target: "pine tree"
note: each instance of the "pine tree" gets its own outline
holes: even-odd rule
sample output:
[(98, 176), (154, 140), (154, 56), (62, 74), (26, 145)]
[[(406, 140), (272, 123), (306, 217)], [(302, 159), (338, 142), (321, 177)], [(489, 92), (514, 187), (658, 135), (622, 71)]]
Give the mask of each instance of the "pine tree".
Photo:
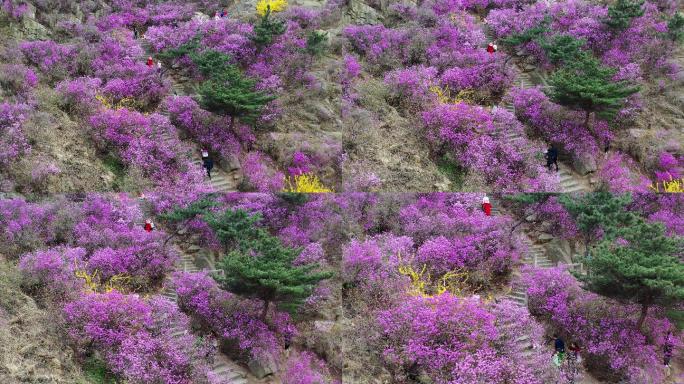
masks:
[(320, 56), (324, 52), (325, 48), (325, 44), (327, 41), (327, 34), (323, 32), (312, 31), (307, 34), (307, 42), (305, 50), (311, 57)]
[(631, 201), (631, 196), (627, 194), (623, 195), (616, 195), (606, 192), (595, 192), (576, 196), (564, 194), (560, 195), (558, 200), (573, 217), (584, 238), (585, 243), (587, 246), (587, 253), (590, 246), (600, 239), (606, 238), (611, 239), (615, 238), (616, 231), (621, 227), (630, 225), (638, 220), (638, 215), (627, 210), (627, 206)]
[(644, 3), (644, 0), (617, 0), (608, 7), (608, 17), (605, 21), (605, 24), (616, 30), (623, 30), (629, 27), (632, 19), (643, 15), (644, 11), (642, 7)]
[(209, 197), (192, 202), (186, 207), (175, 207), (172, 211), (166, 212), (160, 216), (161, 219), (168, 222), (174, 229), (173, 233), (165, 239), (164, 244), (165, 245), (173, 238), (178, 235), (186, 228), (190, 221), (196, 218), (201, 217), (209, 212), (209, 210), (218, 204)]
[(254, 122), (259, 116), (263, 106), (277, 97), (255, 90), (256, 80), (245, 76), (238, 67), (230, 63), (228, 55), (214, 51), (208, 51), (200, 54), (192, 54), (193, 61), (204, 75), (210, 78), (200, 85), (199, 90), (204, 108), (217, 113), (231, 116), (229, 130), (233, 129), (236, 117), (246, 122)]
[(680, 259), (684, 243), (682, 238), (666, 236), (663, 224), (657, 223), (649, 223), (642, 219), (638, 221), (627, 226), (622, 226), (614, 232), (614, 236), (601, 241), (594, 249), (591, 256), (584, 259), (588, 271), (588, 275), (577, 275), (578, 279), (584, 282), (587, 289), (598, 294), (622, 301), (635, 303), (641, 305), (641, 313), (636, 326), (641, 329), (650, 307), (657, 305), (668, 308), (680, 303), (684, 300), (684, 264)]
[(219, 262), (218, 266), (224, 273), (216, 277), (222, 288), (239, 295), (258, 298), (264, 302), (261, 318), (265, 320), (271, 303), (276, 303), (279, 307), (292, 312), (296, 310), (306, 298), (310, 296), (317, 283), (332, 276), (331, 272), (315, 272), (319, 266), (315, 264), (309, 264), (297, 266), (292, 264), (302, 250), (284, 246), (278, 238), (268, 235), (264, 229), (257, 229), (258, 235), (254, 239), (246, 240), (240, 240), (243, 244), (240, 249), (230, 252)]
[(679, 42), (684, 41), (684, 16), (681, 12), (677, 12), (668, 22), (668, 36), (671, 40), (675, 42)]
[(271, 44), (274, 37), (281, 35), (286, 32), (287, 26), (283, 21), (275, 20), (275, 21), (270, 18), (271, 13), (270, 4), (258, 24), (254, 26), (253, 33), (251, 39), (257, 47), (263, 47)]
[(514, 34), (511, 35), (499, 40), (502, 45), (510, 47), (514, 47), (519, 45), (533, 41), (538, 41), (543, 39), (545, 34), (550, 31), (549, 24), (550, 26), (551, 18), (546, 16), (539, 24), (520, 33)]
[(238, 247), (242, 249), (251, 241), (262, 235), (261, 230), (255, 225), (261, 221), (261, 214), (252, 214), (240, 209), (229, 209), (219, 213), (211, 212), (203, 216), (204, 220), (214, 232), (221, 243), (224, 247), (225, 252), (227, 253), (234, 248)]
[(581, 49), (585, 43), (585, 39), (578, 39), (572, 36), (566, 35), (556, 35), (549, 41), (545, 41), (541, 42), (541, 46), (545, 50), (546, 55), (553, 64), (563, 64), (575, 61), (585, 54)]
[(590, 129), (589, 122), (591, 114), (595, 112), (603, 118), (611, 118), (623, 106), (625, 98), (639, 91), (639, 86), (632, 85), (625, 81), (615, 81), (611, 79), (617, 71), (612, 68), (602, 66), (599, 60), (587, 53), (581, 55), (575, 60), (569, 62), (551, 75), (549, 81), (551, 88), (548, 92), (550, 98), (555, 102), (573, 109), (580, 109), (585, 111), (585, 126)]
[(199, 49), (202, 36), (199, 32), (192, 39), (176, 48), (170, 48), (161, 52), (156, 56), (161, 60), (171, 60), (186, 56), (190, 56), (195, 53)]

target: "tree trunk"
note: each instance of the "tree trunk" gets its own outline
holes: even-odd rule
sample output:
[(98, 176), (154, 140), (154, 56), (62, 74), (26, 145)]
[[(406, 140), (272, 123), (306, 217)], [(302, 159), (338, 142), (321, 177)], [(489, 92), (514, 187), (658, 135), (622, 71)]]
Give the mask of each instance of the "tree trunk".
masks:
[(637, 328), (642, 331), (642, 327), (648, 312), (649, 304), (643, 303), (641, 309), (641, 313), (637, 323)]
[(233, 129), (235, 120), (235, 116), (233, 115), (231, 115), (230, 120), (229, 130), (230, 132), (234, 132)]
[(269, 307), (270, 301), (266, 300), (264, 300), (264, 304), (261, 316), (261, 320), (265, 322), (267, 314)]
[(590, 120), (590, 117), (592, 112), (589, 110), (587, 110), (586, 113), (585, 118), (584, 125), (591, 133), (591, 129), (589, 124)]

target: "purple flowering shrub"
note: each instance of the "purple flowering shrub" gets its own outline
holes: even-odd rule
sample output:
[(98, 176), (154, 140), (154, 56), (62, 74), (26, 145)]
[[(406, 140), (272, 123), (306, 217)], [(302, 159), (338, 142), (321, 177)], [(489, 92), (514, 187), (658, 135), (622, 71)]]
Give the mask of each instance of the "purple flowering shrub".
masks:
[(53, 207), (47, 204), (39, 204), (31, 203), (19, 198), (13, 199), (0, 199), (0, 245), (3, 250), (3, 254), (11, 258), (17, 257), (23, 253), (32, 251), (47, 243), (52, 243), (59, 231), (55, 227), (58, 221)]
[(69, 339), (77, 351), (86, 356), (97, 352), (103, 358), (109, 369), (118, 376), (131, 382), (199, 383), (209, 383), (207, 357), (212, 352), (210, 346), (204, 340), (198, 344), (192, 334), (174, 336), (175, 329), (189, 329), (189, 319), (184, 315), (171, 303), (163, 299), (144, 300), (135, 295), (124, 295), (115, 291), (104, 294), (84, 294), (81, 298), (65, 305), (63, 312)]
[(524, 127), (507, 111), (498, 108), (493, 114), (482, 107), (461, 103), (455, 104), (440, 104), (422, 113), (427, 139), (438, 149), (447, 150), (455, 156), (456, 160), (484, 179), (485, 182), (496, 190), (508, 191), (533, 190), (555, 190), (557, 183), (541, 166), (534, 156), (542, 149), (534, 146), (530, 147), (524, 140), (507, 142), (495, 138), (496, 133), (506, 130), (515, 130), (522, 133)]
[(583, 290), (572, 276), (562, 269), (556, 268), (538, 269), (529, 267), (524, 274), (524, 280), (527, 285), (528, 305), (531, 313), (551, 324), (553, 328), (567, 339), (577, 342), (581, 347), (586, 366), (597, 375), (613, 380), (626, 379), (631, 383), (640, 383), (651, 380), (660, 381), (664, 380), (664, 372), (660, 354), (667, 330), (673, 330), (673, 324), (666, 319), (659, 310), (653, 311), (646, 319), (645, 333), (640, 332), (636, 326), (639, 310), (637, 305), (624, 305)]
[(515, 354), (507, 355), (515, 350), (514, 339), (500, 339), (496, 316), (485, 308), (479, 300), (474, 298), (460, 298), (447, 293), (431, 298), (415, 297), (407, 299), (394, 308), (379, 312), (377, 320), (383, 338), (378, 341), (382, 349), (382, 359), (395, 378), (400, 379), (417, 367), (421, 368), (434, 383), (450, 383), (455, 379), (466, 382), (511, 383), (542, 383), (534, 371), (539, 369)]
[(215, 281), (205, 273), (186, 273), (178, 272), (173, 275), (173, 286), (178, 296), (179, 307), (194, 319), (202, 324), (206, 331), (212, 332), (218, 337), (235, 343), (235, 347), (244, 354), (243, 358), (263, 357), (277, 353), (284, 340), (293, 336), (297, 330), (292, 324), (287, 313), (272, 311), (265, 323), (260, 320), (260, 315), (262, 304), (256, 300), (245, 300), (219, 288)]
[(21, 20), (28, 10), (28, 6), (27, 3), (21, 2), (17, 2), (13, 0), (3, 0), (0, 6), (0, 10), (7, 14), (11, 18), (17, 20)]
[(660, 222), (665, 226), (668, 236), (678, 235), (679, 236), (684, 236), (684, 197), (679, 194), (664, 194), (642, 193), (637, 193), (632, 195), (633, 199), (630, 209), (637, 211), (648, 220), (652, 222)]
[(429, 89), (437, 83), (437, 69), (432, 67), (417, 66), (407, 68), (394, 70), (385, 74), (384, 82), (390, 89), (391, 95), (399, 100), (398, 104), (404, 108), (415, 111), (419, 111), (425, 106), (435, 101), (436, 95)]
[(83, 281), (77, 278), (75, 274), (77, 267), (85, 257), (86, 250), (82, 248), (75, 248), (58, 247), (26, 254), (22, 257), (19, 266), (24, 279), (23, 285), (36, 297), (52, 302), (61, 303), (76, 299), (83, 288)]
[[(181, 96), (179, 97), (169, 97), (164, 100), (164, 107), (169, 113), (170, 119), (172, 124), (195, 139), (202, 147), (216, 153), (220, 153), (225, 158), (237, 157), (241, 150), (241, 142), (235, 134), (227, 129), (228, 123), (228, 118), (214, 115), (200, 108), (198, 104), (190, 97)], [(249, 136), (251, 132), (244, 132), (242, 135), (242, 142), (250, 143)], [(240, 125), (239, 129), (244, 126)]]
[(5, 91), (9, 91), (9, 93), (19, 96), (23, 96), (29, 93), (38, 83), (38, 78), (33, 70), (21, 64), (6, 64), (0, 66), (0, 85)]
[(284, 175), (280, 172), (275, 170), (268, 158), (260, 152), (252, 151), (247, 154), (244, 158), (242, 164), (245, 180), (247, 188), (259, 192), (274, 192), (281, 191), (284, 186)]
[(649, 181), (640, 176), (636, 171), (637, 167), (633, 160), (625, 155), (620, 153), (613, 153), (601, 163), (597, 172), (600, 184), (599, 188), (613, 193), (617, 193), (630, 191), (635, 192), (648, 192), (648, 187)]
[(283, 384), (330, 384), (334, 382), (329, 379), (328, 369), (324, 361), (318, 358), (312, 353), (305, 351), (292, 356), (288, 360), (283, 372), (281, 380)]
[(28, 117), (31, 108), (25, 104), (14, 104), (5, 102), (0, 104), (0, 167), (4, 166), (14, 159), (30, 152), (31, 148), (23, 128), (23, 124)]
[(580, 117), (570, 115), (559, 106), (551, 102), (545, 94), (538, 88), (532, 88), (524, 89), (514, 88), (509, 95), (511, 98), (515, 108), (516, 117), (530, 128), (532, 135), (556, 144), (560, 146), (561, 150), (578, 155), (584, 153), (595, 154), (604, 146), (582, 125)]
[(102, 84), (101, 79), (97, 78), (83, 77), (63, 81), (57, 84), (55, 89), (61, 97), (60, 102), (60, 106), (66, 111), (77, 115), (86, 116), (93, 114), (100, 104), (96, 97)]
[(172, 196), (171, 190), (175, 190), (179, 198), (196, 195), (207, 189), (204, 185), (202, 172), (198, 165), (193, 163), (189, 155), (189, 149), (180, 142), (175, 129), (166, 117), (155, 113), (148, 116), (126, 109), (101, 111), (90, 117), (89, 122), (93, 129), (93, 137), (102, 150), (112, 150), (129, 166), (140, 170), (143, 176), (150, 180), (159, 192)]
[(74, 74), (75, 68), (75, 59), (78, 52), (76, 46), (65, 44), (60, 44), (48, 39), (48, 41), (27, 41), (20, 43), (19, 47), (27, 62), (39, 68), (45, 75), (49, 75), (53, 79), (61, 79)]

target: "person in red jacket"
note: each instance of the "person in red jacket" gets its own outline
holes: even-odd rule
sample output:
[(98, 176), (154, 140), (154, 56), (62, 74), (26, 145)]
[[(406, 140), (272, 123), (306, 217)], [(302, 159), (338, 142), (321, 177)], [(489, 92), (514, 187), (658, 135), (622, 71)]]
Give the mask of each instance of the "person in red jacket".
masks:
[(486, 216), (491, 216), (491, 207), (492, 207), (487, 196), (486, 195), (483, 197), (482, 204), (482, 208)]
[(488, 53), (493, 54), (496, 50), (496, 46), (491, 42), (490, 42), (487, 47), (486, 49)]
[(154, 225), (150, 219), (149, 219), (145, 221), (144, 230), (148, 232), (150, 232), (154, 229)]
[(149, 56), (146, 63), (148, 67), (152, 67), (154, 64), (153, 59), (150, 55), (150, 58)]

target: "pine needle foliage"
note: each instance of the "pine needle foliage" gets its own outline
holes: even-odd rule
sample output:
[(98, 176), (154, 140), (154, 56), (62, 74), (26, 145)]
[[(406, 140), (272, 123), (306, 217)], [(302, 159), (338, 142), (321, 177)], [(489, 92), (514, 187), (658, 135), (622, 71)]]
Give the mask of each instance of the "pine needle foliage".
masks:
[(597, 113), (600, 117), (608, 119), (614, 116), (624, 104), (626, 98), (639, 91), (639, 87), (624, 81), (615, 81), (611, 78), (616, 74), (616, 69), (601, 65), (600, 61), (589, 54), (582, 54), (575, 59), (570, 61), (551, 75), (549, 81), (550, 89), (546, 91), (548, 95), (554, 102), (575, 110), (582, 110), (586, 113), (585, 126), (588, 126), (591, 113)]
[(608, 18), (604, 21), (606, 25), (615, 30), (623, 30), (628, 28), (633, 18), (639, 17), (644, 14), (644, 10), (642, 7), (644, 3), (644, 0), (617, 0), (608, 7)]
[(601, 241), (593, 250), (592, 255), (583, 259), (588, 271), (588, 275), (577, 275), (588, 290), (623, 302), (634, 303), (641, 305), (641, 313), (636, 326), (641, 328), (650, 307), (656, 305), (666, 308), (672, 308), (684, 300), (684, 264), (680, 259), (684, 245), (683, 239), (678, 237), (670, 237), (665, 234), (664, 226), (660, 223), (649, 223), (641, 218), (631, 225), (619, 227), (612, 236)]

